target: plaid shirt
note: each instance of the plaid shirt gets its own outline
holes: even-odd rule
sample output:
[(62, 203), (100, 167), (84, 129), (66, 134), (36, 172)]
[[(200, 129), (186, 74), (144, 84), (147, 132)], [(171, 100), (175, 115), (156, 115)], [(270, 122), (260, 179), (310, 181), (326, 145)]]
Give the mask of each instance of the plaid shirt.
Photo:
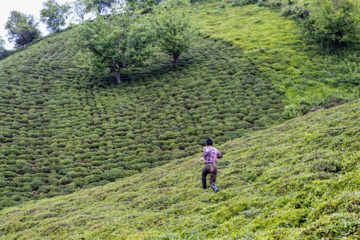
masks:
[(208, 146), (203, 148), (204, 153), (203, 157), (205, 158), (205, 164), (212, 163), (216, 164), (217, 162), (217, 158), (222, 158), (222, 154), (215, 148), (211, 146)]

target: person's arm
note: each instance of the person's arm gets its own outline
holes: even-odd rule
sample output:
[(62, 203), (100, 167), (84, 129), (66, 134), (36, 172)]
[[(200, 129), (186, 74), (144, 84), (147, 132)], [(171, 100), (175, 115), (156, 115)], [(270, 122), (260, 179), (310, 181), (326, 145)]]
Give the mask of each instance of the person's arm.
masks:
[(201, 159), (199, 160), (203, 161), (204, 161), (204, 160), (208, 154), (208, 150), (207, 152), (206, 148), (203, 149), (204, 153)]
[(216, 157), (220, 158), (223, 158), (222, 154), (219, 152), (218, 151), (218, 156)]

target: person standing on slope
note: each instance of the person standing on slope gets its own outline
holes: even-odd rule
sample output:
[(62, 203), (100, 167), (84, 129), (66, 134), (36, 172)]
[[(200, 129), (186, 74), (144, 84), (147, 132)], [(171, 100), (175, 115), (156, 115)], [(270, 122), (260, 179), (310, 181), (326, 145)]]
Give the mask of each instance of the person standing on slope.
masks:
[(219, 191), (215, 183), (217, 174), (217, 160), (218, 158), (222, 158), (222, 154), (215, 148), (211, 145), (213, 145), (213, 140), (209, 138), (209, 139), (206, 140), (206, 147), (203, 148), (204, 154), (201, 159), (201, 161), (205, 161), (205, 165), (203, 169), (202, 170), (202, 180), (203, 190), (207, 189), (206, 188), (206, 177), (210, 172), (210, 185), (213, 189), (215, 193)]

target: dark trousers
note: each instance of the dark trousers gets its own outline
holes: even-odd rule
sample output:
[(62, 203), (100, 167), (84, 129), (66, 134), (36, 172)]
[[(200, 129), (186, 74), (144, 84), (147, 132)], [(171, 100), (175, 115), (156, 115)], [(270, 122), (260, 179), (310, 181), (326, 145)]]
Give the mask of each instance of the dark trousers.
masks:
[(211, 173), (210, 174), (210, 185), (216, 182), (217, 170), (217, 165), (215, 164), (208, 164), (204, 166), (202, 170), (202, 179), (206, 179), (207, 174)]

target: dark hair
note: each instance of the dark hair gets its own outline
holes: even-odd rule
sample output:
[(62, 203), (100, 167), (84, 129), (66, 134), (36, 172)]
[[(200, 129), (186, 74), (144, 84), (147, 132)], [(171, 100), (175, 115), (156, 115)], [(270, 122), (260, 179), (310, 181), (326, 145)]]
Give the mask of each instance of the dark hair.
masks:
[(213, 140), (210, 138), (209, 137), (206, 141), (206, 143), (208, 146), (212, 146), (213, 144)]

